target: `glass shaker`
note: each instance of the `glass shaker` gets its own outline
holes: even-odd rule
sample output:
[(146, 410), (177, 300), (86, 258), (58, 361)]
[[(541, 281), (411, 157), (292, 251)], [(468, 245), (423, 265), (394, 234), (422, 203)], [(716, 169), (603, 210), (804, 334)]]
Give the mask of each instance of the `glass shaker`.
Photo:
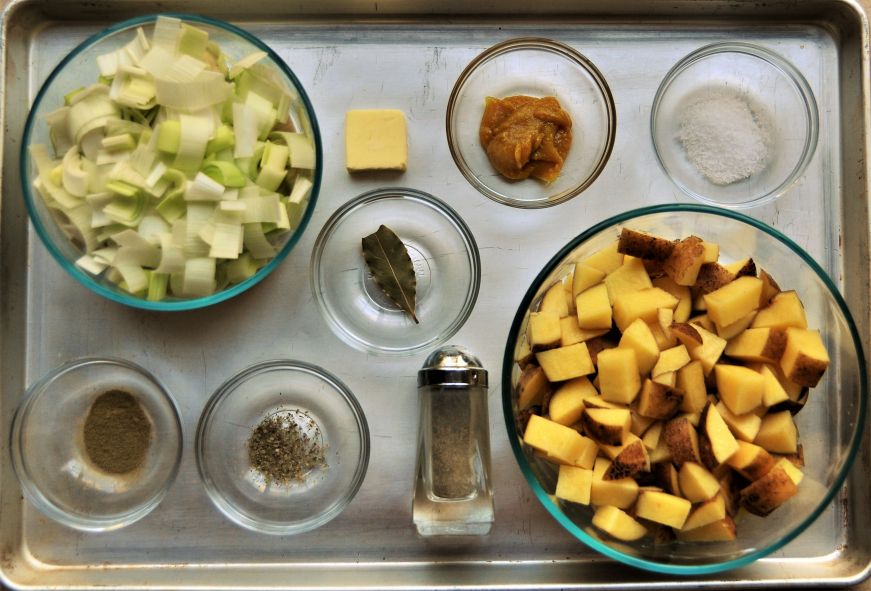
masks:
[(461, 347), (450, 345), (430, 353), (418, 375), (418, 388), (420, 405), (419, 448), (413, 509), (413, 519), (420, 535), (483, 535), (490, 531), (494, 518), (493, 497), (491, 489), (488, 402), (488, 374), (477, 357)]

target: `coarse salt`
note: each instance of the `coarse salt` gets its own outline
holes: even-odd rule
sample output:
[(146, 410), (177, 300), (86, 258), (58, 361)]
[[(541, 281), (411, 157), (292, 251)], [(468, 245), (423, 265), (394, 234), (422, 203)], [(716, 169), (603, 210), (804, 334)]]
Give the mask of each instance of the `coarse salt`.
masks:
[(690, 162), (714, 185), (727, 185), (748, 178), (764, 170), (769, 161), (770, 125), (760, 114), (753, 111), (747, 101), (740, 96), (721, 92), (698, 100), (685, 109), (679, 123), (680, 130), (678, 138), (684, 149)]

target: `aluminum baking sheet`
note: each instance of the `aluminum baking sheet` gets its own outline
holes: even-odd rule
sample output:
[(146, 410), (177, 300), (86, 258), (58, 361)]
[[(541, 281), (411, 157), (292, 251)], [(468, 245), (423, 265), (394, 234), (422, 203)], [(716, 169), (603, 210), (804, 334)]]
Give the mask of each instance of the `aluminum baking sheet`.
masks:
[[(0, 450), (0, 575), (11, 587), (232, 588), (523, 588), (837, 586), (860, 583), (871, 571), (868, 444), (864, 447), (845, 491), (808, 531), (781, 551), (744, 569), (698, 579), (666, 579), (605, 560), (562, 531), (538, 504), (523, 481), (507, 442), (501, 410), (500, 364), (508, 328), (524, 290), (543, 264), (568, 240), (592, 224), (629, 208), (686, 200), (657, 167), (649, 137), (650, 104), (663, 74), (687, 52), (714, 41), (739, 40), (761, 44), (786, 56), (806, 75), (820, 105), (820, 139), (815, 156), (797, 185), (774, 204), (749, 210), (800, 243), (834, 278), (849, 301), (863, 335), (868, 335), (869, 229), (868, 204), (868, 25), (865, 5), (847, 1), (745, 1), (662, 2), (542, 0), (531, 9), (518, 0), (468, 2), (427, 0), (297, 2), (272, 0), (244, 3), (169, 0), (159, 3), (120, 1), (7, 0), (2, 6), (2, 208), (0, 218), (0, 419), (5, 434), (23, 389), (50, 368), (82, 355), (115, 354), (150, 368), (174, 394), (181, 410), (186, 444), (179, 477), (159, 508), (140, 522), (116, 532), (96, 535), (76, 532), (49, 521), (23, 501), (11, 471), (5, 437)], [(108, 23), (155, 10), (201, 13), (230, 20), (264, 39), (293, 68), (313, 100), (322, 131), (326, 166), (319, 203), (302, 240), (271, 278), (232, 301), (194, 312), (160, 314), (125, 308), (100, 299), (69, 278), (49, 256), (26, 221), (17, 171), (20, 135), (29, 104), (49, 71), (73, 46)], [(339, 205), (368, 189), (400, 184), (433, 193), (452, 205), (468, 223), (480, 247), (483, 270), (480, 294), (472, 316), (452, 341), (470, 347), (491, 371), (490, 403), (496, 521), (489, 537), (430, 541), (417, 536), (410, 520), (417, 418), (415, 377), (425, 355), (397, 359), (367, 355), (341, 344), (319, 315), (308, 281), (310, 252), (319, 228)], [(321, 529), (293, 537), (260, 536), (233, 525), (212, 506), (196, 473), (192, 441), (199, 414), (212, 391), (232, 373), (254, 362), (279, 356), (316, 363), (338, 374), (357, 393), (373, 432), (371, 463), (362, 489), (345, 512)], [(601, 69), (616, 99), (618, 127), (613, 155), (600, 178), (582, 196), (552, 209), (521, 211), (489, 201), (469, 186), (451, 161), (444, 133), (445, 104), (458, 73), (479, 51), (500, 40), (523, 35), (547, 36), (575, 46)], [(346, 109), (391, 106), (407, 113), (411, 162), (407, 173), (348, 176), (343, 167), (343, 117)]]

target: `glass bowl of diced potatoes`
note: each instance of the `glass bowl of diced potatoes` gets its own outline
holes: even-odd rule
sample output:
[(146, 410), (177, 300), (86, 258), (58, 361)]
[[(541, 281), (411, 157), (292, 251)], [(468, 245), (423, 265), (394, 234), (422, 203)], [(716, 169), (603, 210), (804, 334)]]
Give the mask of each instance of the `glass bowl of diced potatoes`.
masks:
[(503, 403), (509, 439), (524, 476), (545, 509), (575, 537), (606, 556), (643, 569), (670, 574), (705, 574), (743, 566), (785, 546), (824, 513), (836, 520), (834, 497), (844, 482), (860, 443), (866, 409), (867, 378), (864, 353), (855, 324), (839, 289), (812, 257), (776, 229), (735, 212), (696, 205), (679, 204), (649, 207), (620, 214), (585, 231), (560, 250), (540, 272), (525, 295), (510, 330), (503, 364)]
[(96, 294), (129, 306), (157, 310), (189, 310), (220, 302), (247, 290), (272, 272), (298, 242), (312, 214), (319, 190), (323, 167), (320, 135), (312, 104), (292, 70), (273, 50), (251, 34), (224, 21), (193, 15), (149, 15), (123, 21), (101, 31), (76, 46), (47, 77), (34, 98), (21, 143), (21, 177), (24, 201), (38, 237), (64, 270)]

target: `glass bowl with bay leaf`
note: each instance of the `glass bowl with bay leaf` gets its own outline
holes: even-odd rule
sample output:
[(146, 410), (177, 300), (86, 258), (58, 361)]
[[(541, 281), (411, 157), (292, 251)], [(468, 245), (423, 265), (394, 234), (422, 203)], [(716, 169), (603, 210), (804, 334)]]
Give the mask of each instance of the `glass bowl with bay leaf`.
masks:
[(315, 243), (311, 268), (312, 289), (323, 316), (334, 333), (347, 344), (366, 352), (403, 355), (410, 355), (442, 344), (459, 330), (471, 312), (477, 297), (480, 281), (480, 260), (476, 243), (468, 227), (453, 209), (432, 195), (408, 188), (384, 188), (361, 194), (338, 209), (323, 227)]
[(363, 481), (368, 465), (370, 443), (368, 425), (362, 409), (351, 391), (338, 378), (322, 368), (301, 361), (273, 360), (256, 364), (236, 374), (219, 387), (207, 404), (199, 422), (196, 438), (196, 456), (198, 469), (209, 496), (222, 513), (237, 524), (258, 532), (279, 535), (295, 534), (315, 529), (339, 515), (355, 496)]

